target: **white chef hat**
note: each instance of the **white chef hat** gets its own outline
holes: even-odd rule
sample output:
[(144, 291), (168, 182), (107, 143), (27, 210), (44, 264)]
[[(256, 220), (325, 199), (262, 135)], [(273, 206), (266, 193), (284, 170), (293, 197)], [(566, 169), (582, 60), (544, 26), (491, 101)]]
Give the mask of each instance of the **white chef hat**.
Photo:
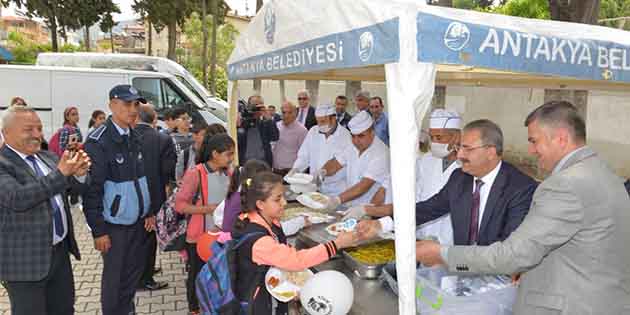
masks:
[(429, 124), (431, 129), (462, 129), (462, 119), (460, 115), (455, 111), (451, 111), (443, 109), (435, 109), (431, 114), (429, 120)]
[(336, 113), (336, 109), (334, 105), (330, 104), (319, 104), (316, 109), (315, 114), (316, 117), (324, 117), (337, 114)]
[(352, 134), (356, 135), (361, 133), (373, 126), (373, 120), (370, 114), (366, 111), (361, 111), (352, 118), (348, 124), (348, 128), (349, 128)]

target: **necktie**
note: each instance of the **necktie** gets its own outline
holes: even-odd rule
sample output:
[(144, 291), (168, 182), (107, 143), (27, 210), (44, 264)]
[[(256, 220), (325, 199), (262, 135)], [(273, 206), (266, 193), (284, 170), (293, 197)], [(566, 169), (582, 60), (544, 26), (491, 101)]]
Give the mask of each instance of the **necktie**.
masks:
[(298, 119), (300, 123), (304, 124), (303, 117), (304, 119), (304, 109), (300, 109), (299, 111), (299, 115)]
[(479, 222), (480, 198), (480, 190), (483, 184), (484, 184), (482, 180), (478, 179), (475, 182), (475, 189), (473, 193), (473, 196), (471, 212), (471, 219), (469, 231), (469, 245), (476, 245), (478, 240)]
[[(62, 237), (64, 233), (63, 221), (60, 208), (56, 201), (54, 197), (50, 199), (53, 210), (53, 219), (54, 223), (55, 233), (58, 237)], [(31, 163), (34, 169), (37, 176), (41, 177), (45, 176), (44, 172), (38, 165), (34, 156), (28, 156), (27, 158)]]

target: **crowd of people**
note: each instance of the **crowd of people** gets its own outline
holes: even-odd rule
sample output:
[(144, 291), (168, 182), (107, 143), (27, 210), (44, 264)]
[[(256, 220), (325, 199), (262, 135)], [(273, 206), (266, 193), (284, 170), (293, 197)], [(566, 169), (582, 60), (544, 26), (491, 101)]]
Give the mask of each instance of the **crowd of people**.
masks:
[[(43, 148), (42, 121), (23, 99), (17, 99), (2, 117), (1, 183), (16, 188), (1, 195), (0, 279), (10, 295), (12, 314), (74, 314), (74, 286), (69, 254), (80, 257), (74, 236), (70, 206), (80, 199), (97, 250), (102, 253), (101, 306), (104, 315), (135, 314), (134, 296), (138, 289), (160, 290), (169, 284), (154, 281), (156, 252), (156, 214), (171, 201), (175, 210), (188, 219), (181, 254), (188, 274), (186, 286), (190, 314), (201, 312), (194, 282), (205, 263), (196, 244), (206, 232), (221, 233), (234, 240), (255, 233), (238, 248), (236, 298), (249, 303), (252, 314), (287, 314), (286, 303), (274, 303), (259, 274), (274, 266), (292, 272), (315, 266), (335, 256), (337, 251), (394, 229), (388, 119), (382, 98), (360, 90), (353, 98), (358, 111), (352, 116), (346, 110), (349, 100), (343, 95), (313, 107), (308, 90), (297, 93), (297, 106), (291, 101), (282, 102), (279, 115), (275, 106), (266, 106), (262, 96), (253, 94), (239, 110), (236, 141), (229, 136), (223, 125), (193, 121), (187, 109), (175, 108), (164, 114), (165, 129), (157, 128), (157, 112), (136, 90), (125, 84), (110, 89), (109, 118), (104, 111), (94, 111), (85, 140), (78, 126), (79, 109), (71, 106), (64, 111), (64, 123)], [(536, 109), (526, 120), (530, 152), (538, 158), (540, 168), (550, 174), (541, 184), (504, 160), (504, 137), (500, 126), (484, 118), (465, 123), (457, 112), (437, 108), (430, 114), (428, 131), (421, 132), (416, 169), (416, 223), (419, 227), (415, 259), (426, 265), (444, 264), (454, 272), (499, 273), (521, 277), (521, 293), (514, 309), (520, 314), (535, 314), (542, 308), (562, 306), (545, 302), (560, 293), (570, 314), (587, 314), (593, 306), (621, 311), (627, 292), (629, 255), (623, 242), (630, 239), (630, 201), (622, 182), (586, 144), (586, 127), (574, 106), (566, 102), (549, 102)], [(300, 251), (287, 244), (287, 237), (312, 224), (304, 217), (280, 221), (286, 204), (283, 177), (305, 172), (312, 175), (330, 210), (345, 206), (344, 218), (360, 219), (356, 232), (343, 232), (333, 241)], [(237, 146), (239, 165), (234, 164)]]

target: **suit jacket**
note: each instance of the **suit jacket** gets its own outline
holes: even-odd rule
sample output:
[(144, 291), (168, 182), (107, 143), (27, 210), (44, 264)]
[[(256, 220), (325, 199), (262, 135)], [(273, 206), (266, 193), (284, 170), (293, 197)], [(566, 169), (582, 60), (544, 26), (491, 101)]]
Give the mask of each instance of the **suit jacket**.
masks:
[[(17, 154), (5, 145), (0, 150), (0, 186), (4, 188), (0, 196), (0, 281), (39, 281), (47, 276), (51, 265), (53, 230), (53, 209), (49, 199), (60, 193), (65, 201), (67, 188), (71, 188), (75, 192), (80, 193), (80, 184), (76, 180), (65, 177), (57, 168), (58, 158), (53, 153), (45, 151), (39, 151), (38, 156), (47, 166), (51, 171), (47, 176), (38, 178), (32, 168)], [(80, 259), (79, 250), (74, 235), (72, 216), (67, 202), (64, 202), (68, 229), (65, 241), (68, 241), (69, 250), (76, 258)]]
[[(271, 147), (271, 143), (279, 140), (279, 131), (275, 122), (269, 119), (257, 121), (255, 128), (259, 129), (260, 136), (264, 150), (265, 162), (271, 167), (273, 164), (273, 156)], [(245, 156), (247, 149), (247, 130), (244, 128), (238, 128), (237, 137), (239, 160), (240, 165), (244, 165), (246, 161)]]
[[(508, 163), (503, 161), (488, 196), (484, 211), (478, 236), (478, 245), (488, 245), (505, 239), (519, 226), (529, 210), (533, 194), (537, 185), (535, 181)], [(451, 175), (446, 185), (435, 195), (429, 199), (416, 204), (416, 221), (417, 225), (436, 219), (450, 212), (455, 245), (467, 245), (469, 241), (469, 231), (470, 227), (474, 176), (464, 173), (461, 169), (457, 169)]]
[[(315, 109), (313, 106), (309, 106), (307, 116), (305, 122), (305, 126), (307, 130), (310, 130), (313, 126), (317, 125), (317, 123), (315, 113)], [(298, 109), (298, 116), (299, 114), (299, 107)]]
[(504, 241), (484, 247), (480, 246), (464, 247), (456, 246), (448, 249), (447, 264), (452, 271), (459, 272), (513, 274), (523, 272), (514, 309), (514, 315), (565, 314), (569, 315), (604, 314), (617, 315), (628, 314), (630, 310), (630, 251), (627, 246), (630, 239), (630, 200), (621, 179), (587, 146), (570, 157), (561, 169), (550, 176), (540, 184), (534, 195), (531, 209), (521, 225)]
[(137, 131), (142, 143), (142, 154), (145, 158), (144, 167), (151, 199), (150, 212), (155, 215), (166, 200), (166, 194), (165, 187), (174, 177), (176, 160), (175, 147), (171, 137), (154, 129), (150, 125), (140, 124), (134, 129)]
[(346, 128), (348, 128), (348, 124), (352, 118), (352, 117), (349, 113), (345, 112), (344, 112), (342, 117), (340, 121), (337, 123)]

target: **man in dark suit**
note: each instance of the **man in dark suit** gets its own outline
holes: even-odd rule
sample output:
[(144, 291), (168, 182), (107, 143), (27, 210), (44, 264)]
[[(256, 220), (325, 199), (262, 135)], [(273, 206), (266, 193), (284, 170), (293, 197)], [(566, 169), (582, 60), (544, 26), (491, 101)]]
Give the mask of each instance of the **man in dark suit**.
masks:
[[(461, 170), (454, 171), (446, 185), (436, 195), (425, 201), (416, 204), (416, 224), (420, 225), (450, 213), (453, 229), (454, 245), (467, 245), (472, 244), (487, 245), (506, 239), (520, 224), (528, 212), (537, 183), (530, 177), (524, 174), (508, 163), (502, 160), (503, 138), (501, 129), (490, 120), (476, 120), (465, 126), (457, 155), (462, 164)], [(374, 221), (365, 221), (360, 223), (359, 232), (363, 237), (373, 237), (379, 230), (388, 231), (393, 230), (393, 222), (390, 216)]]
[(81, 184), (72, 176), (79, 176), (83, 182), (91, 162), (83, 150), (76, 151), (72, 157), (70, 152), (65, 151), (60, 160), (53, 154), (41, 150), (42, 123), (34, 110), (27, 107), (12, 107), (5, 112), (3, 119), (3, 130), (5, 144), (0, 151), (0, 185), (6, 188), (0, 195), (0, 280), (8, 292), (12, 314), (17, 315), (48, 314), (74, 314), (74, 304), (75, 292), (72, 269), (70, 262), (69, 253), (80, 259), (79, 251), (74, 235), (72, 219), (69, 205), (65, 202), (67, 189), (80, 194)]
[(310, 103), (310, 95), (307, 90), (303, 90), (298, 93), (298, 110), (297, 121), (300, 123), (308, 130), (312, 127), (317, 124), (314, 107)]
[(168, 287), (168, 283), (164, 282), (156, 282), (154, 279), (157, 243), (155, 231), (153, 228), (155, 225), (155, 216), (166, 199), (166, 187), (170, 180), (174, 178), (176, 160), (175, 147), (171, 137), (165, 134), (158, 132), (153, 126), (157, 119), (157, 115), (151, 104), (142, 104), (139, 108), (138, 122), (135, 128), (142, 142), (142, 154), (145, 158), (144, 166), (151, 200), (150, 205), (150, 215), (145, 218), (145, 228), (147, 232), (146, 246), (148, 250), (146, 264), (143, 275), (139, 284), (139, 289), (158, 290)]
[(347, 128), (348, 124), (352, 117), (346, 110), (348, 102), (348, 101), (347, 97), (343, 95), (339, 95), (335, 100), (336, 114), (336, 116), (338, 124), (346, 128)]

